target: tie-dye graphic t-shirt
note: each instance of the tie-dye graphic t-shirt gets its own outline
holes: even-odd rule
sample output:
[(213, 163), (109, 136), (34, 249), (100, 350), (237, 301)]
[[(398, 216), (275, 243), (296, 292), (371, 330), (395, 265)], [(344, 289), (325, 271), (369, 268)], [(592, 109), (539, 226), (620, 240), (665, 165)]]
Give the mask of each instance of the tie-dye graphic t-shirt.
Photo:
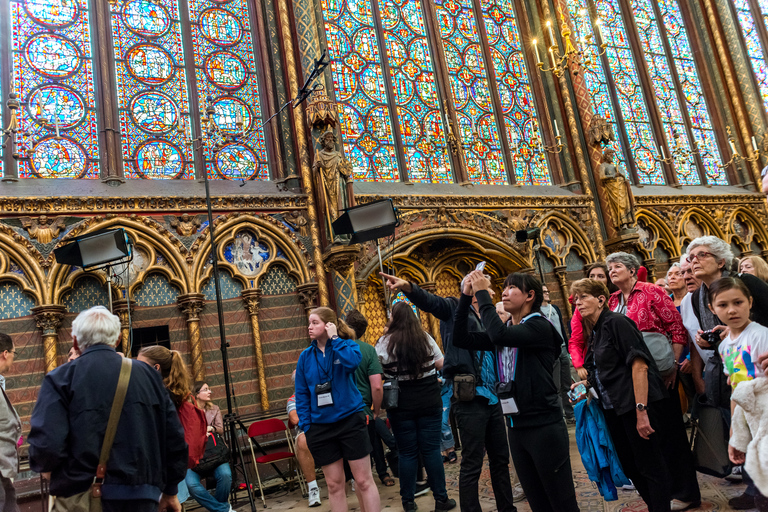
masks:
[(747, 328), (735, 339), (731, 339), (731, 336), (726, 337), (719, 346), (719, 352), (724, 364), (724, 372), (729, 375), (731, 384), (734, 389), (741, 382), (751, 380), (758, 376), (766, 376), (755, 363), (758, 355), (768, 351), (768, 328), (752, 321)]

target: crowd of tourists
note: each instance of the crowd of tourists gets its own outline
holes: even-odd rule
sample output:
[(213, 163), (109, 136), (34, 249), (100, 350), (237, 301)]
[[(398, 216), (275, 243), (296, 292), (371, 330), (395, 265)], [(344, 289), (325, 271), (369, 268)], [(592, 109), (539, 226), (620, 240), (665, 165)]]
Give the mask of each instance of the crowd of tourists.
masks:
[[(585, 469), (606, 500), (616, 499), (617, 488), (635, 489), (651, 512), (696, 509), (702, 502), (697, 470), (746, 483), (745, 493), (729, 500), (731, 509), (768, 511), (768, 306), (768, 264), (757, 255), (736, 260), (728, 243), (711, 235), (694, 239), (662, 279), (650, 284), (637, 256), (619, 251), (592, 265), (570, 286), (571, 321), (550, 301), (548, 288), (532, 275), (514, 272), (505, 278), (500, 302), (494, 301), (493, 284), (481, 265), (462, 279), (457, 297), (441, 297), (395, 275), (380, 274), (386, 287), (402, 300), (394, 303), (383, 335), (372, 344), (362, 341), (369, 323), (358, 310), (348, 311), (343, 319), (327, 306), (311, 310), (307, 321), (311, 345), (301, 353), (294, 373), (295, 393), (287, 402), (288, 423), (295, 428), (297, 460), (308, 485), (308, 505), (322, 505), (316, 467), (322, 470), (332, 512), (347, 510), (348, 485), (353, 488), (363, 512), (382, 510), (377, 480), (386, 487), (398, 485), (404, 512), (417, 510), (415, 497), (431, 492), (435, 511), (480, 512), (479, 481), (486, 456), (497, 511), (516, 511), (515, 502), (525, 497), (534, 512), (578, 512), (570, 455), (570, 425)], [(66, 510), (99, 494), (104, 511), (177, 511), (189, 497), (209, 511), (228, 512), (233, 479), (228, 457), (211, 460), (209, 450), (225, 432), (222, 416), (206, 382), (193, 383), (180, 353), (160, 346), (143, 347), (134, 362), (115, 351), (121, 332), (119, 318), (100, 305), (80, 313), (72, 325), (73, 348), (69, 362), (45, 375), (32, 416), (28, 439), (30, 468), (47, 479), (55, 510)], [(20, 421), (3, 388), (0, 415), (0, 510), (17, 511), (14, 487), (21, 434)], [(0, 333), (0, 375), (14, 362), (13, 339)], [(457, 498), (448, 495), (444, 465), (460, 461)], [(417, 311), (429, 313), (440, 321), (441, 347), (423, 327)], [(714, 463), (695, 451), (699, 439), (725, 456)], [(686, 429), (693, 424), (694, 451)], [(203, 479), (216, 486), (211, 493)]]

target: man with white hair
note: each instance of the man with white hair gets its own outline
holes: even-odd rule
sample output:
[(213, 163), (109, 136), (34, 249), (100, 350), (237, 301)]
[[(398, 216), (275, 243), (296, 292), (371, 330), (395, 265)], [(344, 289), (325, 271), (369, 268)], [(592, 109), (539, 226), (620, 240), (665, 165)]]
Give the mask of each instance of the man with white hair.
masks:
[[(50, 494), (59, 497), (67, 497), (87, 491), (93, 483), (122, 364), (122, 356), (114, 350), (120, 338), (120, 319), (102, 306), (96, 306), (80, 313), (72, 324), (72, 339), (81, 352), (80, 358), (55, 369), (45, 376), (30, 422), (29, 449), (30, 466), (35, 471), (50, 475)], [(177, 486), (185, 477), (187, 465), (187, 448), (182, 427), (175, 408), (164, 386), (159, 372), (144, 364), (133, 364), (126, 395), (113, 445), (108, 459), (102, 491), (103, 512), (140, 512), (181, 511), (177, 496)]]

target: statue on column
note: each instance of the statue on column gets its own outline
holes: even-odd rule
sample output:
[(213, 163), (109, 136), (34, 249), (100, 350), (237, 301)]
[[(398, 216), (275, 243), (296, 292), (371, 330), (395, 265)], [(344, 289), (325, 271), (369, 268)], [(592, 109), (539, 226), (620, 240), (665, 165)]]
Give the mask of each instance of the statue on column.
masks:
[(621, 173), (613, 163), (615, 152), (612, 148), (606, 148), (603, 152), (600, 165), (598, 169), (600, 178), (610, 207), (610, 213), (616, 230), (620, 233), (624, 233), (630, 230), (634, 225), (635, 221), (633, 197), (629, 182)]
[(320, 137), (321, 149), (315, 155), (313, 170), (317, 178), (319, 196), (322, 195), (326, 214), (328, 240), (332, 239), (332, 223), (339, 215), (341, 211), (351, 205), (349, 189), (353, 180), (352, 165), (345, 158), (343, 152), (337, 149), (337, 142), (335, 133), (329, 124), (327, 128)]

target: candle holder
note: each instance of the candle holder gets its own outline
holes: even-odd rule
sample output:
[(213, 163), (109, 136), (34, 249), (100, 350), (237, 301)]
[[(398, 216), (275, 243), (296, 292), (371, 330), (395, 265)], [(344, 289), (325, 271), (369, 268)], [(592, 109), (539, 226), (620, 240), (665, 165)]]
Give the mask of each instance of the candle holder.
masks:
[[(581, 69), (590, 67), (594, 63), (589, 56), (591, 46), (592, 34), (588, 31), (578, 40), (576, 45), (572, 42), (571, 37), (572, 32), (565, 19), (561, 8), (559, 11), (562, 22), (560, 29), (561, 36), (565, 46), (562, 55), (554, 33), (552, 20), (547, 20), (545, 24), (549, 35), (550, 44), (547, 48), (552, 66), (546, 68), (540, 57), (537, 38), (532, 40), (535, 52), (537, 66), (541, 72), (551, 72), (559, 78), (565, 70), (571, 70), (574, 75), (578, 75)], [(606, 51), (607, 45), (603, 37), (600, 17), (594, 19), (595, 31), (598, 35), (598, 50), (595, 57), (602, 56)], [(580, 13), (588, 26), (591, 21), (586, 10), (582, 9)]]
[(6, 105), (10, 113), (10, 118), (8, 126), (2, 130), (2, 146), (4, 149), (7, 145), (9, 140), (17, 134), (20, 130), (18, 122), (17, 112), (20, 106), (20, 103), (13, 92), (9, 94), (9, 98), (6, 103)]
[[(199, 149), (206, 145), (210, 145), (214, 151), (219, 149), (225, 145), (231, 143), (236, 142), (248, 136), (250, 130), (245, 125), (241, 113), (237, 112), (235, 125), (237, 129), (235, 132), (227, 132), (221, 129), (215, 120), (216, 113), (213, 104), (213, 99), (211, 95), (206, 98), (206, 109), (200, 113), (201, 133), (197, 138), (189, 139), (185, 122), (187, 112), (183, 112), (177, 125), (176, 131), (181, 137), (186, 139), (186, 145), (194, 149)], [(200, 143), (196, 148), (195, 143)]]
[(752, 143), (754, 155), (753, 157), (746, 157), (739, 154), (735, 145), (735, 139), (731, 132), (730, 126), (727, 126), (726, 129), (728, 137), (728, 140), (732, 155), (730, 160), (721, 165), (719, 163), (717, 167), (722, 169), (740, 161), (752, 163), (757, 161), (760, 156), (760, 149), (759, 151), (754, 135), (752, 138)]

